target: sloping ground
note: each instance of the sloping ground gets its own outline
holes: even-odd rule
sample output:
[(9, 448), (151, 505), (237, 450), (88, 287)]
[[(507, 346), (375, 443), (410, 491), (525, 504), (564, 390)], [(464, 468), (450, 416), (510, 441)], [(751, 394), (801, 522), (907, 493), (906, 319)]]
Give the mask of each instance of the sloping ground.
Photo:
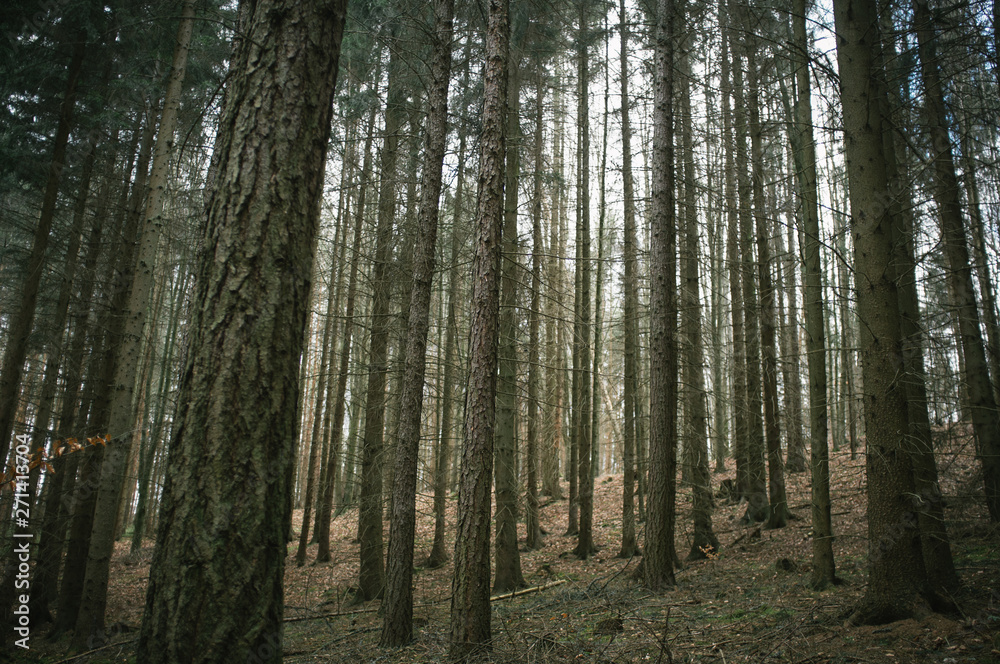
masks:
[[(528, 585), (548, 588), (494, 602), (492, 662), (782, 662), (798, 664), (865, 662), (1000, 662), (1000, 530), (989, 525), (982, 502), (981, 483), (968, 440), (944, 440), (947, 451), (939, 459), (953, 549), (963, 588), (956, 600), (962, 612), (876, 627), (847, 627), (843, 619), (864, 592), (867, 549), (863, 455), (852, 461), (845, 450), (832, 455), (835, 555), (842, 586), (818, 593), (807, 588), (811, 554), (808, 477), (795, 474), (788, 479), (789, 502), (796, 519), (785, 529), (770, 532), (737, 525), (742, 506), (717, 504), (713, 525), (723, 547), (716, 558), (691, 563), (677, 573), (678, 589), (664, 594), (650, 593), (630, 580), (638, 560), (619, 560), (621, 476), (598, 477), (595, 487), (595, 539), (601, 551), (589, 561), (579, 561), (570, 555), (576, 540), (566, 536), (566, 501), (546, 502), (541, 512), (546, 546), (537, 552), (522, 552), (522, 565)], [(285, 662), (437, 662), (446, 660), (452, 568), (418, 569), (415, 579), (415, 642), (405, 648), (385, 651), (377, 646), (381, 621), (377, 604), (352, 606), (350, 589), (358, 574), (358, 545), (353, 542), (357, 513), (350, 509), (333, 521), (333, 563), (294, 567), (294, 544), (290, 544), (286, 583)], [(74, 661), (129, 661), (140, 619), (151, 544), (141, 564), (125, 567), (122, 546), (114, 566), (109, 622), (120, 625), (120, 644)], [(428, 494), (418, 503), (417, 564), (430, 549), (433, 522)], [(690, 547), (690, 491), (682, 487), (678, 497), (679, 515), (678, 550), (683, 556)], [(731, 461), (726, 474), (712, 475), (716, 486), (734, 472)]]

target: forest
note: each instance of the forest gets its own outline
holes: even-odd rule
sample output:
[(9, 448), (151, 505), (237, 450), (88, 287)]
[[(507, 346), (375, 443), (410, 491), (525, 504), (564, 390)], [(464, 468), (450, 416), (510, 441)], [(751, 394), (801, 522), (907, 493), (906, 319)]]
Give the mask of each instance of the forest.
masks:
[(996, 0), (478, 0), (8, 0), (0, 10), (0, 424), (0, 661), (184, 663), (303, 662), (1000, 662), (1000, 136), (1000, 12)]

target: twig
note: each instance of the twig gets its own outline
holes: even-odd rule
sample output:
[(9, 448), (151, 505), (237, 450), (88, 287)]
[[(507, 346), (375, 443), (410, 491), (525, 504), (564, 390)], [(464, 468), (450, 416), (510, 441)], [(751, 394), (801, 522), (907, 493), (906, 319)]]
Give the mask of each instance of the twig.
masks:
[(133, 643), (137, 641), (138, 637), (128, 640), (111, 643), (99, 647), (73, 656), (65, 659), (59, 660), (52, 664), (63, 664), (69, 662), (71, 662), (86, 656), (115, 646), (123, 645)]
[(522, 595), (545, 590), (549, 588), (567, 583), (567, 579), (562, 579), (546, 584), (529, 588), (517, 590), (504, 594), (493, 596), (489, 599), (492, 601), (511, 598)]

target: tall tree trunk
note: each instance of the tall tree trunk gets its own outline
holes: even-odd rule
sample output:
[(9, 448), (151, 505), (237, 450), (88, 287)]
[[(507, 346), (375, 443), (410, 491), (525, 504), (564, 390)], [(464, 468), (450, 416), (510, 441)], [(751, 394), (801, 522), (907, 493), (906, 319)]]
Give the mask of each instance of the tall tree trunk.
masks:
[[(374, 131), (377, 106), (373, 104), (369, 114), (364, 150), (364, 157), (355, 212), (352, 246), (353, 253), (347, 287), (336, 393), (332, 396), (333, 402), (327, 406), (327, 412), (333, 411), (332, 422), (328, 427), (324, 424), (330, 435), (329, 447), (336, 452), (341, 447), (346, 409), (347, 382), (352, 346), (358, 275), (361, 252), (362, 229), (364, 225), (367, 195), (370, 188)], [(334, 471), (334, 476), (329, 476), (321, 489), (321, 502), (317, 511), (322, 520), (320, 525), (326, 540), (326, 544), (320, 539), (320, 550), (317, 554), (317, 562), (329, 561), (329, 523), (331, 518), (335, 489), (340, 489), (342, 503), (349, 501), (352, 495), (358, 420), (358, 414), (353, 411), (344, 463), (344, 470), (339, 484), (336, 479), (338, 464), (328, 464), (327, 472)], [(359, 390), (352, 384), (351, 394), (357, 394)]]
[(683, 204), (684, 244), (680, 256), (681, 285), (680, 296), (681, 325), (685, 354), (681, 379), (686, 387), (684, 413), (686, 421), (684, 428), (691, 456), (690, 478), (692, 487), (693, 532), (692, 543), (687, 560), (702, 559), (720, 548), (712, 527), (712, 513), (713, 503), (708, 458), (707, 394), (704, 383), (704, 363), (702, 339), (701, 303), (699, 297), (699, 242), (690, 97), (691, 62), (686, 45), (682, 45), (679, 68), (680, 81), (678, 98), (680, 103), (682, 159), (684, 167), (684, 197)]
[(382, 462), (384, 435), (388, 347), (391, 322), (390, 305), (392, 286), (390, 267), (396, 201), (395, 193), (398, 147), (402, 126), (405, 96), (402, 84), (402, 65), (396, 47), (390, 50), (388, 88), (385, 115), (385, 136), (380, 159), (380, 183), (375, 253), (371, 279), (373, 286), (369, 351), (369, 363), (365, 421), (362, 455), (358, 535), (361, 545), (359, 580), (357, 599), (363, 601), (381, 597), (384, 589), (382, 496), (383, 472)]
[[(924, 364), (923, 330), (917, 291), (914, 224), (911, 183), (902, 147), (898, 147), (893, 131), (883, 134), (883, 144), (890, 190), (894, 195), (890, 203), (892, 212), (900, 226), (895, 228), (893, 242), (898, 269), (899, 299), (903, 345), (902, 361), (906, 377), (902, 384), (905, 391), (910, 423), (910, 436), (916, 494), (915, 506), (918, 514), (923, 560), (932, 589), (943, 594), (953, 593), (959, 585), (946, 528), (943, 497), (940, 489), (927, 404), (926, 379)], [(897, 99), (884, 99), (883, 117), (896, 121), (901, 119), (902, 97), (901, 93)], [(887, 40), (885, 47), (890, 62), (896, 61), (893, 41)]]
[[(786, 470), (790, 473), (802, 473), (807, 469), (805, 443), (802, 433), (802, 400), (800, 367), (799, 312), (797, 299), (798, 287), (795, 276), (795, 253), (796, 249), (794, 224), (790, 210), (787, 231), (787, 248), (779, 247), (779, 251), (784, 250), (784, 288), (788, 298), (786, 326), (784, 332), (786, 350), (785, 377), (786, 411), (788, 415), (788, 422), (786, 428)], [(780, 244), (780, 230), (778, 236)]]
[(496, 419), (497, 361), (501, 243), (504, 210), (505, 138), (509, 44), (509, 0), (489, 0), (485, 39), (486, 55), (477, 212), (472, 282), (469, 370), (459, 491), (451, 607), (449, 657), (461, 659), (488, 647), (491, 640), (490, 575), (490, 491), (493, 472), (493, 439)]
[(529, 319), (526, 452), (526, 487), (525, 516), (526, 548), (533, 551), (542, 547), (542, 535), (539, 518), (538, 478), (539, 474), (538, 433), (540, 427), (539, 408), (540, 338), (540, 306), (542, 271), (542, 255), (544, 251), (541, 223), (542, 211), (542, 180), (544, 137), (543, 126), (543, 102), (545, 87), (544, 69), (539, 61), (535, 72), (536, 78), (533, 192), (531, 217), (532, 225), (531, 285)]
[[(330, 409), (325, 407), (330, 362), (331, 347), (335, 344), (334, 333), (339, 305), (339, 294), (346, 244), (346, 229), (348, 225), (349, 206), (345, 209), (342, 199), (334, 236), (342, 246), (336, 268), (332, 270), (327, 288), (327, 299), (321, 343), (319, 368), (308, 449), (308, 461), (306, 467), (305, 491), (302, 521), (298, 545), (295, 556), (296, 566), (303, 566), (306, 559), (306, 550), (309, 543), (310, 522), (315, 502), (318, 514), (323, 494), (317, 490), (317, 467), (320, 461), (320, 450), (329, 444), (322, 428), (324, 413)], [(350, 158), (345, 156), (341, 184), (341, 199), (347, 190)], [(318, 527), (324, 522), (319, 520)], [(324, 486), (321, 480), (319, 486)]]
[[(552, 192), (547, 270), (551, 292), (547, 298), (546, 344), (547, 390), (552, 407), (551, 422), (551, 443), (545, 446), (546, 451), (543, 460), (543, 494), (560, 501), (563, 497), (560, 481), (560, 467), (564, 448), (563, 423), (565, 416), (563, 405), (564, 394), (563, 333), (562, 316), (563, 308), (564, 278), (561, 257), (565, 255), (564, 237), (561, 233), (561, 191), (556, 187)], [(554, 84), (554, 113), (556, 123), (553, 140), (553, 170), (557, 177), (561, 177), (563, 171), (562, 148), (563, 133), (562, 126), (562, 97), (557, 68)]]
[(579, 7), (577, 42), (578, 55), (577, 70), (578, 96), (577, 119), (579, 136), (578, 147), (579, 170), (578, 177), (577, 214), (580, 270), (578, 318), (574, 336), (574, 364), (579, 353), (579, 398), (575, 410), (579, 412), (579, 425), (575, 433), (578, 441), (578, 492), (579, 518), (578, 541), (573, 553), (580, 559), (586, 559), (596, 550), (593, 541), (592, 413), (594, 401), (592, 393), (591, 366), (591, 282), (592, 275), (590, 236), (590, 173), (589, 70), (589, 47), (588, 0), (581, 0)]
[(507, 96), (506, 162), (500, 307), (494, 467), (495, 481), (495, 540), (493, 593), (505, 592), (526, 585), (521, 570), (517, 539), (517, 498), (518, 492), (516, 468), (517, 459), (516, 422), (518, 409), (517, 309), (519, 274), (517, 216), (522, 136), (520, 126), (520, 54), (516, 48), (511, 48)]
[(776, 336), (775, 290), (771, 268), (770, 229), (765, 211), (762, 133), (760, 117), (760, 72), (756, 63), (755, 48), (746, 51), (750, 81), (748, 107), (752, 170), (752, 193), (757, 253), (757, 274), (760, 290), (760, 337), (762, 361), (762, 378), (765, 436), (768, 473), (769, 511), (766, 528), (783, 528), (791, 516), (786, 497), (778, 408), (778, 378)]
[(933, 189), (949, 271), (948, 278), (960, 329), (960, 342), (965, 358), (964, 375), (974, 432), (978, 442), (977, 453), (981, 461), (987, 506), (993, 522), (1000, 521), (1000, 414), (994, 399), (980, 323), (979, 308), (973, 282), (964, 222), (961, 209), (959, 184), (956, 175), (943, 89), (939, 75), (936, 48), (936, 28), (925, 0), (914, 0), (914, 21), (917, 29), (918, 47), (925, 93), (925, 114), (932, 147), (931, 158), (934, 166)]
[(434, 4), (435, 21), (430, 69), (431, 78), (429, 90), (426, 135), (417, 235), (415, 239), (407, 339), (406, 366), (401, 392), (400, 418), (388, 548), (385, 605), (381, 643), (387, 646), (402, 646), (412, 640), (413, 591), (412, 587), (416, 506), (416, 489), (422, 403), (426, 365), (426, 348), (430, 319), (431, 290), (434, 272), (443, 163), (447, 136), (447, 96), (451, 64), (454, 0), (437, 0)]
[(649, 500), (642, 574), (644, 585), (655, 591), (675, 586), (674, 564), (676, 557), (674, 540), (676, 487), (677, 421), (677, 358), (676, 225), (674, 183), (674, 135), (673, 118), (675, 6), (673, 0), (658, 0), (655, 34), (655, 54), (652, 168), (653, 172), (650, 262), (650, 389)]
[[(126, 187), (120, 200), (128, 202), (120, 209), (124, 222), (110, 253), (114, 259), (107, 264), (105, 281), (109, 290), (109, 320), (94, 330), (97, 342), (88, 367), (89, 394), (90, 402), (87, 406), (87, 429), (98, 435), (107, 435), (114, 380), (115, 350), (119, 344), (123, 328), (131, 276), (135, 263), (135, 250), (142, 203), (145, 199), (149, 160), (155, 135), (156, 123), (147, 117), (140, 145), (137, 171), (130, 190)], [(84, 454), (78, 480), (74, 488), (73, 509), (68, 546), (68, 551), (89, 551), (105, 449), (101, 447), (88, 447)], [(89, 557), (79, 555), (66, 557), (60, 589), (59, 608), (54, 631), (57, 635), (74, 628), (77, 621)], [(117, 511), (117, 501), (110, 510)]]
[(749, 435), (746, 357), (746, 337), (744, 325), (742, 272), (740, 260), (739, 233), (738, 184), (736, 180), (736, 162), (737, 144), (731, 102), (736, 87), (742, 85), (742, 75), (731, 82), (732, 68), (738, 73), (741, 67), (738, 55), (738, 48), (730, 42), (735, 32), (731, 25), (732, 21), (728, 0), (720, 10), (723, 43), (722, 66), (722, 101), (725, 185), (725, 208), (727, 212), (727, 236), (726, 259), (728, 264), (731, 310), (732, 342), (734, 437), (733, 455), (736, 463), (735, 486), (738, 499), (749, 494), (747, 443)]
[[(761, 343), (755, 267), (753, 215), (752, 204), (754, 184), (762, 175), (759, 162), (753, 161), (751, 172), (744, 168), (737, 168), (739, 227), (739, 242), (745, 342), (746, 387), (747, 391), (746, 413), (747, 423), (745, 448), (746, 488), (742, 495), (747, 501), (747, 507), (742, 523), (766, 521), (770, 512), (765, 475), (765, 443), (762, 413)], [(756, 43), (747, 43), (744, 36), (734, 50), (737, 56), (734, 60), (735, 125), (736, 135), (736, 164), (751, 163), (746, 142), (750, 130), (747, 119), (748, 100), (744, 97), (743, 59), (756, 47)], [(741, 9), (744, 28), (749, 20), (745, 9)], [(756, 73), (750, 71), (751, 87)]]
[(18, 308), (9, 323), (6, 346), (0, 371), (0, 463), (5, 463), (9, 452), (17, 409), (18, 397), (30, 335), (34, 321), (38, 293), (51, 229), (55, 214), (58, 195), (66, 160), (67, 145), (72, 124), (78, 84), (87, 47), (86, 29), (81, 28), (74, 33), (71, 58), (67, 68), (66, 80), (45, 188), (42, 204), (34, 234)]
[(267, 0), (258, 0), (245, 16), (233, 50), (230, 79), (214, 151), (201, 270), (194, 300), (190, 354), (181, 390), (178, 430), (171, 446), (157, 541), (136, 655), (144, 662), (282, 661), (283, 579), (287, 529), (291, 511), (293, 451), (298, 419), (298, 377), (314, 249), (318, 233), (319, 205), (346, 6), (344, 0), (280, 7)]
[(898, 359), (903, 351), (892, 241), (892, 217), (883, 197), (889, 186), (882, 142), (883, 125), (879, 98), (885, 95), (878, 27), (871, 4), (849, 0), (835, 0), (834, 4), (852, 217), (852, 234), (855, 240), (855, 273), (858, 314), (862, 323), (859, 344), (863, 376), (867, 448), (866, 460), (869, 557), (869, 580), (865, 596), (850, 619), (856, 623), (879, 624), (920, 614), (927, 608), (924, 599), (927, 587), (916, 515), (910, 497), (915, 494), (911, 459), (900, 432), (910, 430), (904, 391), (900, 389)]
[(167, 176), (195, 17), (195, 0), (185, 0), (182, 7), (171, 68), (167, 84), (148, 184), (148, 190), (135, 266), (124, 313), (125, 323), (120, 344), (115, 350), (114, 392), (110, 406), (109, 441), (102, 467), (81, 603), (75, 626), (74, 646), (87, 649), (105, 642), (104, 621), (116, 516), (124, 481), (134, 421), (133, 396), (136, 376), (141, 373), (139, 365), (149, 297), (154, 287), (154, 277), (161, 229), (165, 222), (163, 210)]
[[(443, 408), (434, 473), (434, 508), (435, 522), (433, 546), (425, 566), (433, 568), (443, 565), (449, 558), (445, 545), (446, 505), (449, 488), (449, 467), (452, 454), (451, 440), (453, 435), (456, 394), (456, 376), (458, 323), (457, 312), (459, 301), (459, 249), (464, 240), (464, 233), (460, 228), (462, 223), (465, 193), (465, 165), (467, 142), (467, 124), (463, 119), (458, 125), (459, 139), (458, 161), (451, 234), (451, 255), (449, 267), (449, 287), (445, 341), (444, 374), (442, 393)], [(471, 39), (466, 39), (463, 55), (463, 71), (461, 89), (467, 89), (470, 75), (469, 57), (471, 49)]]
[(828, 446), (827, 379), (820, 230), (819, 226), (815, 142), (813, 137), (808, 42), (806, 30), (806, 0), (794, 0), (792, 22), (796, 71), (796, 89), (793, 153), (795, 157), (798, 188), (801, 208), (803, 272), (806, 345), (809, 391), (810, 422), (812, 559), (811, 588), (822, 589), (837, 581), (832, 546), (832, 527)]
[(623, 399), (624, 405), (623, 428), (623, 466), (622, 541), (618, 557), (631, 558), (639, 553), (635, 529), (635, 517), (634, 494), (636, 478), (635, 450), (636, 446), (636, 429), (638, 318), (637, 236), (632, 166), (631, 141), (628, 52), (628, 18), (624, 0), (619, 0), (620, 27), (621, 105), (622, 167), (624, 208), (623, 249), (624, 274), (623, 279), (624, 372)]

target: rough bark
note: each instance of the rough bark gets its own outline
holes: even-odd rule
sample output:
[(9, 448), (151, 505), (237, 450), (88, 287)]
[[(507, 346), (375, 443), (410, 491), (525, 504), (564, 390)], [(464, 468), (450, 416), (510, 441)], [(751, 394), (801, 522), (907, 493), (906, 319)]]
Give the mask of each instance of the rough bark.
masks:
[(459, 490), (451, 606), (449, 655), (454, 659), (461, 659), (489, 647), (491, 636), (490, 597), (490, 488), (493, 472), (493, 439), (496, 415), (497, 361), (501, 243), (504, 210), (505, 134), (507, 99), (509, 17), (507, 0), (489, 0), (485, 41), (484, 96), (472, 284), (468, 387), (466, 393), (465, 435), (463, 443)]
[(650, 416), (649, 439), (649, 485), (646, 536), (642, 566), (642, 583), (655, 591), (675, 586), (674, 563), (676, 557), (674, 539), (676, 487), (677, 421), (677, 337), (676, 252), (677, 239), (674, 192), (674, 137), (673, 116), (674, 60), (674, 32), (675, 10), (673, 0), (658, 0), (655, 34), (655, 64), (652, 168), (653, 172), (650, 261)]
[(385, 646), (402, 646), (412, 640), (413, 590), (412, 586), (416, 511), (416, 488), (422, 406), (426, 367), (426, 348), (430, 319), (431, 288), (434, 275), (443, 162), (447, 135), (447, 96), (451, 64), (454, 0), (437, 0), (434, 4), (434, 28), (432, 54), (429, 64), (431, 79), (428, 93), (425, 150), (418, 218), (419, 227), (413, 250), (411, 287), (407, 339), (406, 368), (401, 389), (400, 417), (388, 547), (385, 604), (381, 642)]
[[(759, 169), (752, 166), (751, 170), (737, 167), (739, 242), (745, 350), (746, 404), (746, 435), (743, 455), (746, 471), (744, 476), (746, 484), (740, 495), (747, 500), (747, 508), (742, 523), (763, 522), (768, 518), (769, 507), (765, 475), (765, 444), (762, 411), (761, 345), (757, 289), (756, 263), (754, 253), (754, 237), (752, 201), (755, 177), (760, 176)], [(734, 98), (735, 104), (734, 121), (736, 136), (736, 164), (750, 164), (746, 141), (749, 133), (747, 110), (749, 105), (744, 93), (743, 60), (756, 45), (741, 39), (734, 49)], [(748, 18), (742, 9), (744, 28)]]
[(245, 23), (234, 47), (229, 80), (214, 151), (205, 236), (198, 285), (194, 298), (190, 354), (181, 389), (179, 423), (171, 447), (157, 540), (137, 654), (142, 662), (282, 661), (283, 577), (298, 410), (298, 374), (319, 214), (319, 203), (346, 4), (343, 0), (288, 6), (260, 0), (251, 8), (243, 5)]
[[(461, 122), (459, 128), (459, 150), (451, 234), (451, 257), (449, 267), (449, 288), (445, 340), (444, 375), (442, 391), (442, 415), (434, 473), (434, 506), (435, 524), (433, 546), (426, 563), (431, 568), (442, 566), (449, 558), (445, 543), (445, 523), (446, 503), (449, 487), (449, 469), (452, 452), (451, 442), (454, 426), (456, 376), (458, 323), (457, 312), (460, 296), (459, 249), (464, 240), (464, 233), (461, 228), (465, 191), (465, 165), (467, 141), (467, 123)], [(472, 41), (467, 39), (463, 59), (464, 63), (461, 87), (466, 90), (469, 80), (469, 57)]]
[(900, 432), (910, 430), (904, 390), (900, 388), (899, 358), (903, 352), (891, 227), (894, 221), (883, 198), (888, 186), (882, 140), (883, 125), (878, 97), (885, 94), (881, 58), (881, 44), (873, 9), (868, 3), (851, 0), (835, 0), (834, 7), (852, 218), (852, 231), (855, 241), (854, 260), (858, 314), (862, 323), (859, 344), (863, 377), (867, 443), (866, 459), (869, 553), (869, 579), (865, 595), (850, 620), (856, 623), (879, 624), (917, 615), (925, 610), (926, 577), (921, 552), (917, 517), (910, 499), (915, 494), (911, 459)]

